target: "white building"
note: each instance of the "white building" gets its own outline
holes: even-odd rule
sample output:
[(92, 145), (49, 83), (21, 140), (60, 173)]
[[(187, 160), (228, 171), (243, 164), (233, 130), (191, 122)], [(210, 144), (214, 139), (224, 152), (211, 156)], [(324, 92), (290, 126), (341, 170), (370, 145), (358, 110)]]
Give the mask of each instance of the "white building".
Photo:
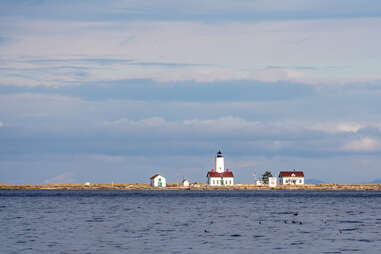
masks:
[(272, 188), (275, 188), (277, 185), (277, 178), (275, 177), (268, 177), (268, 186)]
[(189, 187), (190, 186), (190, 182), (186, 179), (184, 179), (181, 184), (182, 187)]
[(150, 183), (152, 187), (166, 187), (166, 178), (160, 175), (160, 174), (156, 174), (154, 175), (150, 178), (151, 182), (152, 183)]
[(256, 180), (255, 183), (257, 186), (263, 186), (264, 184), (263, 180)]
[(230, 186), (234, 185), (234, 177), (233, 172), (228, 169), (225, 169), (224, 162), (224, 157), (220, 150), (216, 155), (215, 164), (215, 169), (213, 169), (207, 173), (207, 183), (212, 186)]
[(279, 175), (279, 184), (286, 185), (303, 185), (304, 183), (304, 172), (302, 171), (296, 171), (295, 169), (292, 171), (281, 171)]

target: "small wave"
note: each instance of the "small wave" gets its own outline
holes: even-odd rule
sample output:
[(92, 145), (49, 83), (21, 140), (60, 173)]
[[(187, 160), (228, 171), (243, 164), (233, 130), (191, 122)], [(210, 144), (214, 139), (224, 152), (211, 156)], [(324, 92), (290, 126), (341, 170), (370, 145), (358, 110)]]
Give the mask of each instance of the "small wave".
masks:
[(338, 230), (341, 232), (348, 231), (355, 231), (359, 229), (357, 228), (344, 228), (346, 229), (342, 229)]
[(368, 242), (366, 243), (374, 242), (374, 240), (366, 239), (360, 239), (357, 241), (362, 242)]
[(339, 223), (347, 223), (360, 224), (364, 222), (362, 221), (355, 221), (349, 220), (345, 220), (343, 221), (339, 221)]
[(297, 242), (293, 242), (289, 245), (302, 245), (305, 243), (303, 242), (299, 242), (301, 241)]
[(344, 249), (340, 249), (340, 251), (345, 252), (357, 252), (361, 250), (359, 249), (354, 249), (346, 248), (342, 248)]

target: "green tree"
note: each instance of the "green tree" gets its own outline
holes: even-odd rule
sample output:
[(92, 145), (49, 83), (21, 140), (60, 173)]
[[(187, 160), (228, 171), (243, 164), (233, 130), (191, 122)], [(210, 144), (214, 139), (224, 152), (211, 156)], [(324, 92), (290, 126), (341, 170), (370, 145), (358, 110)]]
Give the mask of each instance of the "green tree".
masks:
[(262, 175), (262, 179), (265, 184), (268, 184), (269, 182), (268, 178), (273, 176), (271, 172), (269, 171), (264, 171), (266, 172)]

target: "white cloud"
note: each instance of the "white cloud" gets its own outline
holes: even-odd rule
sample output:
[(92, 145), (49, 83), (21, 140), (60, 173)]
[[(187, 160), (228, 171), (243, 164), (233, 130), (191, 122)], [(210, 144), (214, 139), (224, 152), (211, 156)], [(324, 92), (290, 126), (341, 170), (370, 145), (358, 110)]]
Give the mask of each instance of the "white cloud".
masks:
[[(3, 71), (2, 84), (27, 85), (61, 85), (67, 82), (101, 81), (135, 78), (150, 78), (161, 81), (173, 81), (184, 80), (209, 81), (247, 79), (267, 81), (290, 80), (313, 83), (361, 80), (375, 80), (381, 78), (377, 68), (380, 64), (381, 54), (377, 49), (381, 42), (381, 18), (334, 20), (273, 21), (263, 22), (228, 22), (215, 24), (191, 22), (133, 22), (122, 24), (118, 23), (56, 22), (18, 21), (1, 25), (9, 28), (9, 36), (19, 38), (11, 43), (3, 46), (3, 58), (12, 70)], [(133, 59), (143, 65), (130, 65), (126, 62), (106, 64), (96, 60), (100, 58), (113, 59)], [(189, 66), (144, 65), (151, 62), (162, 63), (175, 63), (196, 64), (199, 66)], [(71, 58), (93, 58), (90, 62), (70, 61)], [(32, 58), (38, 60), (59, 59), (55, 62), (27, 62)], [(75, 68), (64, 70), (63, 65)], [(279, 66), (268, 70), (267, 66)], [(57, 36), (57, 29), (62, 32)]]
[(127, 159), (123, 156), (118, 156), (102, 154), (96, 154), (88, 156), (90, 157), (88, 158), (93, 159), (106, 162), (122, 162), (126, 160)]
[(114, 121), (104, 122), (105, 126), (114, 127), (127, 130), (145, 130), (154, 128), (156, 132), (167, 132), (171, 133), (186, 132), (192, 131), (193, 132), (200, 132), (213, 133), (238, 131), (254, 131), (254, 128), (257, 127), (258, 123), (249, 121), (236, 117), (226, 116), (221, 118), (204, 120), (195, 119), (179, 121), (168, 121), (161, 117), (155, 117), (147, 118), (139, 120), (131, 120), (127, 118), (122, 118)]
[(160, 10), (160, 13), (171, 10), (171, 13), (177, 13), (213, 15), (215, 16), (216, 14), (232, 16), (239, 20), (241, 15), (247, 14), (248, 12), (254, 16), (258, 15), (262, 16), (268, 14), (270, 19), (272, 13), (282, 13), (282, 15), (289, 13), (293, 14), (298, 13), (307, 13), (318, 15), (322, 12), (333, 14), (341, 13), (344, 9), (346, 11), (351, 10), (351, 13), (356, 13), (356, 11), (366, 11), (372, 13), (375, 9), (379, 9), (379, 5), (371, 4), (362, 4), (355, 0), (335, 0), (337, 1), (323, 0), (318, 1), (310, 0), (285, 0), (281, 1), (275, 0), (237, 1), (225, 0), (214, 0), (204, 1), (200, 0), (188, 1), (164, 0), (159, 2), (154, 1), (119, 0), (121, 1), (113, 1), (113, 6), (115, 13), (134, 13), (134, 11)]
[(196, 118), (181, 120), (169, 121), (161, 117), (154, 117), (137, 120), (133, 120), (126, 118), (121, 118), (117, 120), (104, 122), (104, 126), (118, 131), (139, 133), (142, 132), (159, 133), (173, 135), (179, 135), (192, 133), (199, 136), (212, 137), (220, 136), (228, 138), (253, 137), (260, 137), (268, 140), (262, 144), (266, 148), (273, 150), (281, 149), (285, 145), (286, 141), (279, 142), (274, 136), (289, 136), (291, 133), (293, 137), (303, 137), (309, 131), (321, 131), (333, 134), (344, 132), (356, 133), (361, 128), (366, 125), (355, 123), (328, 123), (324, 124), (299, 121), (280, 120), (276, 121), (251, 121), (239, 117), (229, 116), (224, 116), (219, 118), (209, 119), (200, 119)]
[(170, 123), (166, 121), (161, 117), (150, 117), (152, 118), (147, 118), (140, 120), (131, 120), (127, 118), (123, 118), (113, 121), (107, 121), (103, 123), (107, 126), (139, 126), (152, 127), (156, 127), (168, 124)]
[(334, 123), (330, 122), (332, 123), (310, 123), (308, 127), (309, 129), (314, 130), (330, 133), (350, 132), (355, 133), (362, 128), (364, 128), (366, 125), (360, 123), (348, 122)]
[[(375, 128), (381, 131), (381, 123), (379, 122), (369, 122), (363, 121), (365, 122), (313, 122), (305, 123), (306, 128), (311, 130), (320, 131), (333, 134), (342, 133), (356, 133), (361, 130), (367, 128)], [(299, 123), (300, 126), (303, 123)]]
[(279, 68), (273, 69), (266, 68), (253, 71), (249, 71), (235, 70), (232, 68), (204, 67), (199, 67), (197, 68), (190, 68), (152, 73), (136, 74), (129, 78), (149, 78), (161, 82), (185, 81), (208, 82), (238, 80), (251, 80), (267, 82), (287, 81), (298, 81), (304, 76), (303, 72)]
[(74, 174), (71, 172), (66, 172), (51, 178), (47, 179), (43, 182), (46, 184), (71, 184), (78, 183), (77, 179), (76, 179)]
[(364, 152), (371, 152), (380, 150), (381, 146), (380, 142), (377, 140), (373, 138), (367, 137), (365, 137), (360, 139), (351, 141), (346, 144), (343, 147), (342, 145), (342, 149), (347, 151)]

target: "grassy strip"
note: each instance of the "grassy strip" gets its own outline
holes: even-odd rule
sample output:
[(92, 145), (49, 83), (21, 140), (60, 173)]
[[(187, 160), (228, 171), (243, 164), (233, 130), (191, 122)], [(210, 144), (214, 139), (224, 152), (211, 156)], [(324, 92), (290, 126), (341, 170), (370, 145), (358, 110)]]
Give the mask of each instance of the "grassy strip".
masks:
[(253, 184), (237, 184), (233, 186), (209, 186), (203, 183), (194, 183), (189, 187), (181, 187), (174, 183), (168, 185), (164, 188), (154, 188), (147, 184), (124, 184), (120, 183), (116, 184), (92, 184), (89, 186), (82, 184), (56, 184), (18, 185), (0, 184), (0, 190), (151, 190), (155, 189), (170, 190), (377, 190), (377, 191), (381, 190), (381, 184), (321, 184), (317, 185), (307, 184), (299, 186), (283, 185), (279, 185), (275, 188), (270, 188), (267, 186), (257, 186)]

